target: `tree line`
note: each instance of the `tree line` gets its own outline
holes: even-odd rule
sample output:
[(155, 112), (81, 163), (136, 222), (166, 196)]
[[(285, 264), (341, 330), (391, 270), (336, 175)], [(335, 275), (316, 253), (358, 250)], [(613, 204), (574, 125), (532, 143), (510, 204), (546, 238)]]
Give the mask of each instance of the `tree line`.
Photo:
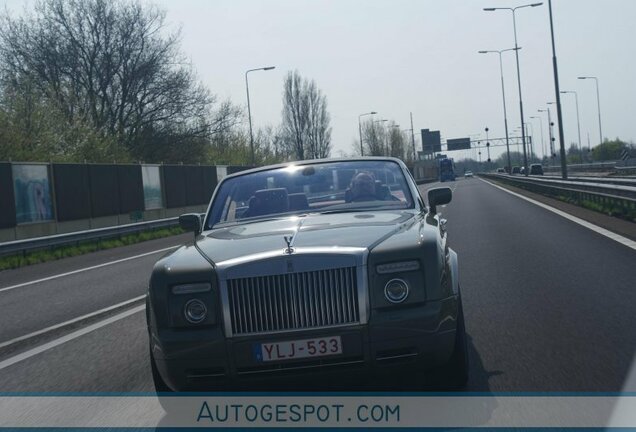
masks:
[[(569, 164), (591, 163), (609, 161), (617, 161), (623, 157), (630, 158), (636, 158), (636, 145), (632, 142), (627, 142), (617, 138), (613, 140), (606, 139), (604, 142), (593, 147), (587, 147), (579, 148), (577, 143), (571, 143), (566, 152), (567, 162)], [(491, 170), (497, 168), (502, 168), (507, 166), (507, 153), (503, 152), (489, 163), (484, 159), (480, 162), (469, 157), (456, 160), (456, 167), (460, 173), (467, 170), (477, 171), (486, 170)], [(527, 156), (529, 164), (534, 163), (541, 163), (545, 166), (560, 166), (560, 155), (557, 151), (553, 156), (540, 157), (537, 153), (529, 152)], [(518, 151), (511, 151), (510, 154), (512, 165), (521, 167), (523, 164), (523, 153)]]
[[(31, 10), (16, 18), (6, 11), (0, 14), (0, 160), (96, 162), (122, 162), (247, 164), (251, 161), (250, 144), (244, 107), (229, 100), (221, 100), (199, 81), (194, 69), (181, 49), (181, 33), (168, 31), (165, 11), (157, 7), (130, 0), (38, 0)], [(257, 165), (289, 160), (329, 157), (331, 150), (331, 130), (327, 99), (315, 81), (302, 77), (298, 71), (289, 71), (283, 82), (283, 106), (280, 125), (260, 128), (254, 135), (255, 158)]]
[(389, 156), (398, 158), (409, 162), (415, 160), (414, 149), (414, 140), (411, 130), (402, 129), (392, 120), (380, 120), (371, 118), (362, 122), (360, 131), (362, 140), (362, 147), (359, 140), (354, 141), (352, 147), (352, 153), (359, 156), (362, 151), (364, 156)]

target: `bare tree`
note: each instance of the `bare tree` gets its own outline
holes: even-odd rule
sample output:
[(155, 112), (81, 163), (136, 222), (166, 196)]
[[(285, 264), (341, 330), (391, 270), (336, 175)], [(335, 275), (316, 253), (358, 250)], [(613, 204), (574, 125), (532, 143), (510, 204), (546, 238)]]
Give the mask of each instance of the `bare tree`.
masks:
[(380, 123), (376, 123), (372, 120), (366, 120), (362, 126), (362, 137), (364, 144), (364, 154), (368, 156), (381, 156), (385, 154), (385, 149), (386, 135), (384, 129)]
[(126, 147), (133, 155), (143, 158), (151, 143), (173, 140), (196, 142), (208, 137), (214, 126), (210, 124), (210, 110), (215, 98), (197, 81), (193, 70), (181, 53), (179, 33), (167, 33), (164, 12), (152, 6), (125, 0), (39, 0), (35, 6), (35, 12), (16, 19), (6, 14), (0, 18), (0, 75), (3, 90), (19, 91), (27, 84), (36, 84), (39, 97), (50, 101), (62, 112), (69, 125), (77, 121), (92, 126), (95, 131), (114, 138), (113, 142)]
[(303, 80), (298, 71), (289, 71), (284, 80), (283, 107), (283, 121), (282, 126), (287, 139), (291, 139), (297, 159), (301, 160), (305, 159), (305, 142), (309, 120), (307, 95), (303, 90)]
[(314, 81), (304, 80), (296, 70), (288, 73), (284, 81), (282, 136), (283, 140), (290, 142), (297, 159), (301, 160), (307, 158), (324, 158), (329, 156), (331, 149), (331, 137), (330, 116), (327, 110), (327, 100)]
[(396, 128), (394, 122), (389, 126), (388, 143), (389, 151), (389, 155), (404, 160), (406, 157), (406, 145), (404, 135), (397, 126)]
[(257, 131), (255, 139), (255, 149), (257, 158), (261, 163), (266, 164), (276, 163), (285, 161), (292, 160), (294, 153), (293, 149), (286, 145), (281, 129), (270, 126), (267, 126)]
[(330, 117), (327, 111), (327, 103), (326, 98), (317, 87), (313, 80), (307, 84), (305, 90), (307, 95), (308, 107), (308, 117), (309, 119), (307, 131), (307, 141), (309, 149), (309, 154), (311, 158), (315, 159), (328, 157), (331, 149), (331, 136)]

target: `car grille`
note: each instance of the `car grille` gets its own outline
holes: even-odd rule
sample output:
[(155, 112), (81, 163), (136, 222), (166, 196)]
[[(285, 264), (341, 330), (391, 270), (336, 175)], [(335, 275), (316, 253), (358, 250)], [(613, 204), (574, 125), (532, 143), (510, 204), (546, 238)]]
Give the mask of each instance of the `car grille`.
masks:
[(228, 280), (228, 293), (233, 335), (244, 335), (326, 327), (350, 324), (359, 322), (359, 312), (356, 267), (334, 269), (235, 279)]

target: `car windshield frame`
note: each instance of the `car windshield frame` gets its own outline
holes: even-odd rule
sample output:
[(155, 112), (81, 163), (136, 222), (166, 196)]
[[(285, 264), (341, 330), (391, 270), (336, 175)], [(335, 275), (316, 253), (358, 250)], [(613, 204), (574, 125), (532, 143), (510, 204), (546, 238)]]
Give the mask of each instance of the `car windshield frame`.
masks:
[[(389, 211), (418, 209), (422, 207), (421, 198), (410, 174), (403, 164), (394, 159), (358, 159), (348, 160), (305, 161), (283, 165), (277, 165), (234, 175), (224, 178), (217, 186), (206, 212), (203, 230), (208, 230), (241, 224), (284, 218), (308, 214), (326, 214), (371, 211)], [(304, 172), (314, 170), (308, 175), (312, 176), (319, 171), (327, 172), (332, 165), (332, 173), (339, 170), (344, 171), (350, 171), (354, 170), (356, 175), (362, 172), (370, 172), (383, 169), (392, 174), (393, 185), (398, 184), (404, 200), (398, 200), (389, 188), (389, 193), (395, 198), (387, 200), (374, 200), (355, 202), (347, 202), (344, 195), (350, 183), (336, 191), (324, 190), (323, 195), (339, 196), (335, 204), (312, 208), (286, 211), (249, 217), (243, 217), (231, 220), (223, 220), (223, 215), (227, 216), (228, 200), (232, 201), (232, 194), (236, 192), (236, 188), (246, 183), (262, 181), (286, 174), (293, 175), (298, 171), (303, 171), (302, 176), (307, 176)], [(310, 199), (314, 200), (321, 197), (313, 194)]]

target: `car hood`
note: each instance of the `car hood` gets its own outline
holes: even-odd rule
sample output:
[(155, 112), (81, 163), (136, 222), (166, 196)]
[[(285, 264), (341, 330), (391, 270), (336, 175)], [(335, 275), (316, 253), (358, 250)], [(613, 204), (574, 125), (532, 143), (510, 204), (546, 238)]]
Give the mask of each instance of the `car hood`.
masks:
[(294, 235), (293, 248), (340, 247), (372, 248), (413, 221), (416, 214), (412, 211), (382, 211), (380, 212), (365, 212), (330, 214), (317, 214), (256, 222), (245, 223), (217, 229), (204, 233), (197, 238), (197, 247), (211, 262), (218, 263), (250, 255), (273, 251), (280, 249), (281, 255), (287, 246), (285, 236)]

